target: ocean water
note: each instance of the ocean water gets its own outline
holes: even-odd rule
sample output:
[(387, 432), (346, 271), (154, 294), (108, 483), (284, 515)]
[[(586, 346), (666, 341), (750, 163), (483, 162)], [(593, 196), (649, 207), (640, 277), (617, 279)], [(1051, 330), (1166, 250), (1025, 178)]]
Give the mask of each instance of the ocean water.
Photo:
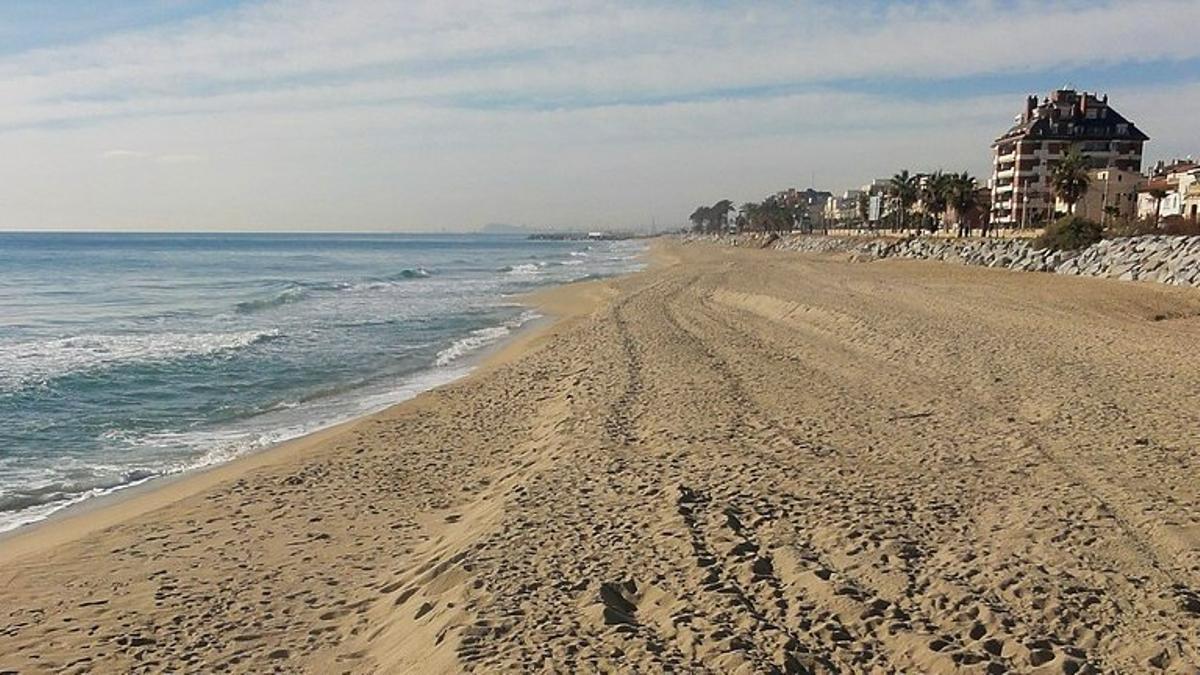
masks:
[(0, 232), (0, 532), (36, 521), (66, 506), (158, 477), (206, 466), (386, 406), (465, 374), (472, 354), (499, 341), (537, 315), (515, 303), (513, 296), (542, 286), (622, 273), (639, 267), (640, 242), (540, 242), (513, 236), (461, 235), (60, 234)]

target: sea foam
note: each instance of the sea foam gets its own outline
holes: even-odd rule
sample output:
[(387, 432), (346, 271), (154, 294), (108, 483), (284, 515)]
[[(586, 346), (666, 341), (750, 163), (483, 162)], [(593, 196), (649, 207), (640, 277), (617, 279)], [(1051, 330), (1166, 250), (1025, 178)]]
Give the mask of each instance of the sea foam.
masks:
[(245, 348), (258, 343), (281, 337), (279, 330), (221, 333), (150, 333), (119, 335), (88, 335), (0, 345), (0, 389), (12, 390), (27, 386), (41, 384), (72, 374), (102, 370), (130, 363), (151, 363), (214, 355)]
[(482, 328), (473, 331), (467, 336), (454, 341), (450, 346), (438, 352), (434, 364), (439, 367), (445, 367), (464, 356), (497, 342), (507, 336), (514, 330), (528, 322), (542, 316), (530, 310), (524, 312), (514, 319), (502, 325)]
[(57, 236), (0, 234), (0, 267), (11, 273), (0, 289), (0, 435), (0, 531), (41, 519), (64, 507), (161, 477), (220, 463), (289, 438), (387, 406), (470, 372), (474, 356), (508, 337), (536, 314), (505, 305), (507, 298), (537, 285), (567, 282), (587, 273), (610, 274), (635, 266), (612, 262), (610, 255), (631, 252), (625, 247), (459, 237), (440, 238), (393, 236), (366, 239), (333, 235), (261, 237)]

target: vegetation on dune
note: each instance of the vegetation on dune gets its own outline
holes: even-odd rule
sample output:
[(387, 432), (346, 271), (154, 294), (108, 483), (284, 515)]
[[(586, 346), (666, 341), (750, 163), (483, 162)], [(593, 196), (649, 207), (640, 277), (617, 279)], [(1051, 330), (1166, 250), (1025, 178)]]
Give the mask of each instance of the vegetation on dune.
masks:
[(1079, 250), (1092, 245), (1104, 238), (1103, 228), (1097, 223), (1088, 219), (1072, 215), (1068, 215), (1048, 225), (1043, 232), (1034, 242), (1035, 248), (1054, 250)]
[(1106, 238), (1133, 237), (1151, 235), (1180, 236), (1200, 236), (1200, 222), (1192, 220), (1179, 216), (1166, 217), (1157, 223), (1154, 217), (1148, 217), (1139, 219), (1111, 220), (1104, 232)]

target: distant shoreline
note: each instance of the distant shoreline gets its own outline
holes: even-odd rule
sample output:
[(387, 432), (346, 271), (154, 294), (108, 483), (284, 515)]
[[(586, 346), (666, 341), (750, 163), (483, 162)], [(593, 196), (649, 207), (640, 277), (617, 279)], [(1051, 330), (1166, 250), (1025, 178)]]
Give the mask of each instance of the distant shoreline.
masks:
[(596, 233), (574, 232), (566, 232), (564, 233), (538, 233), (527, 235), (527, 239), (533, 241), (617, 241), (654, 238), (661, 235), (626, 233), (614, 233), (602, 232)]

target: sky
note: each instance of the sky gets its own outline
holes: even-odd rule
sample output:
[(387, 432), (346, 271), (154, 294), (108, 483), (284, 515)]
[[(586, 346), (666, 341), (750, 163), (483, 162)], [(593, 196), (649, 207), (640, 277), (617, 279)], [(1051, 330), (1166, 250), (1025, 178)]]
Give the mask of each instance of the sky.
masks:
[(843, 191), (900, 170), (967, 170), (986, 179), (992, 139), (1008, 127), (1027, 95), (1066, 86), (1110, 94), (1110, 103), (1150, 135), (1148, 160), (1200, 154), (1200, 43), (1188, 27), (1200, 26), (1200, 0), (771, 1), (435, 0), (3, 0), (0, 4), (0, 229), (467, 231), (492, 222), (564, 229), (681, 225), (696, 206), (727, 198), (741, 203), (791, 186)]

